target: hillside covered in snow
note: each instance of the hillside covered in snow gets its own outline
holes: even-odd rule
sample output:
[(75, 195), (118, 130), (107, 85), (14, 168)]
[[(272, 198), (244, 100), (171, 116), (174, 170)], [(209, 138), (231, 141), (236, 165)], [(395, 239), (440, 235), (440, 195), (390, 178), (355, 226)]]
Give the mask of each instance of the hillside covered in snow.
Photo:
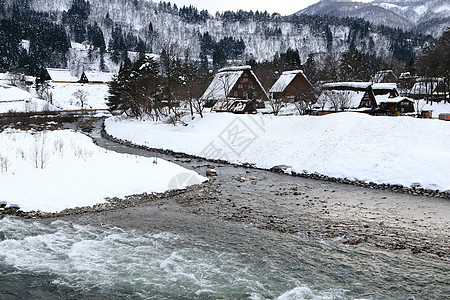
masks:
[[(303, 15), (283, 16), (261, 12), (226, 12), (212, 16), (206, 11), (201, 11), (193, 7), (178, 7), (165, 2), (157, 3), (146, 0), (100, 0), (87, 2), (83, 0), (7, 0), (0, 3), (0, 17), (9, 21), (1, 26), (10, 31), (18, 45), (14, 50), (19, 53), (18, 57), (0, 63), (0, 67), (6, 69), (23, 66), (32, 71), (41, 66), (64, 67), (67, 63), (72, 70), (89, 69), (99, 69), (116, 71), (124, 55), (135, 55), (146, 52), (160, 53), (167, 43), (178, 45), (180, 56), (202, 61), (223, 61), (223, 57), (243, 62), (250, 60), (263, 61), (272, 59), (277, 54), (283, 53), (290, 49), (299, 50), (301, 61), (305, 62), (310, 54), (320, 58), (329, 53), (340, 54), (353, 48), (378, 57), (393, 57), (400, 61), (406, 61), (421, 53), (422, 48), (430, 44), (431, 38), (410, 32), (375, 26), (361, 19), (340, 18), (331, 16), (317, 16)], [(34, 24), (45, 21), (50, 30), (40, 31), (32, 30)], [(27, 52), (33, 65), (23, 59)], [(19, 20), (24, 28), (13, 29)], [(45, 40), (50, 40), (49, 45), (36, 45)], [(27, 45), (26, 49), (20, 45)]]
[(329, 15), (341, 17), (354, 17), (364, 19), (374, 24), (400, 28), (410, 30), (414, 30), (426, 34), (431, 34), (436, 37), (441, 36), (445, 29), (450, 26), (450, 3), (446, 0), (377, 0), (358, 2), (347, 0), (323, 0), (299, 12), (296, 14), (323, 15)]

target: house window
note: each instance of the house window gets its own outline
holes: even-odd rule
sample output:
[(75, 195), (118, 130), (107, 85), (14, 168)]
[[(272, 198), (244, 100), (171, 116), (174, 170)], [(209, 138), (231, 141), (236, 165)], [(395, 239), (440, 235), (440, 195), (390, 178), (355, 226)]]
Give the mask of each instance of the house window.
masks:
[(249, 89), (253, 89), (253, 84), (251, 83), (249, 83), (248, 86)]
[(243, 80), (244, 83), (248, 82), (249, 79), (246, 77), (244, 77)]
[(243, 97), (246, 98), (248, 97), (248, 95), (247, 91), (243, 91)]
[(243, 88), (243, 84), (238, 84), (238, 88), (241, 89)]
[(238, 97), (238, 91), (234, 91), (234, 97)]

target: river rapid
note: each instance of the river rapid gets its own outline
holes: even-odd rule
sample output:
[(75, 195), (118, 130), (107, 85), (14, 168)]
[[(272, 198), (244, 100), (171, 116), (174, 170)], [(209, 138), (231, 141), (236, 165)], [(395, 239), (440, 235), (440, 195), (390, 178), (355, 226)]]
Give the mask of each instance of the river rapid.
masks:
[(175, 218), (170, 214), (161, 214), (146, 224), (145, 231), (74, 224), (66, 221), (36, 222), (7, 218), (0, 220), (0, 299), (7, 299), (189, 299), (444, 299), (448, 292), (448, 265), (442, 262), (426, 260), (418, 257), (335, 247), (326, 243), (303, 241), (294, 237), (274, 232), (259, 230), (232, 223), (215, 223), (196, 218)]
[[(450, 295), (449, 261), (432, 258), (426, 255), (414, 255), (407, 251), (392, 251), (388, 249), (368, 247), (353, 247), (334, 242), (342, 237), (305, 238), (300, 227), (294, 235), (257, 226), (257, 216), (250, 222), (226, 222), (227, 211), (213, 216), (213, 209), (228, 209), (231, 216), (234, 205), (209, 204), (201, 201), (195, 205), (195, 210), (187, 204), (181, 205), (165, 199), (147, 206), (55, 219), (32, 221), (9, 217), (0, 220), (0, 299), (444, 299)], [(284, 195), (276, 188), (277, 197), (272, 194), (273, 184), (287, 179), (300, 186), (314, 186), (314, 181), (260, 171), (252, 171), (261, 179), (255, 187), (250, 182), (238, 183), (231, 181), (232, 175), (225, 178), (220, 186), (225, 190), (233, 189), (224, 197), (234, 197), (238, 208), (250, 198), (246, 191), (265, 185), (256, 196), (274, 214), (289, 215), (277, 208), (280, 199), (288, 198), (294, 202), (294, 195)], [(317, 182), (319, 186), (336, 194), (357, 193), (362, 197), (389, 197), (392, 193), (381, 191), (372, 194), (368, 191), (345, 186), (339, 191), (339, 185)], [(115, 144), (101, 138), (98, 130), (92, 134), (101, 147), (142, 156), (154, 154)], [(247, 169), (223, 166), (217, 170), (224, 174), (245, 173)], [(198, 170), (205, 162), (184, 161), (184, 165)], [(392, 195), (392, 199), (399, 201), (398, 195)], [(178, 158), (163, 156), (176, 161)], [(265, 214), (264, 208), (258, 207)]]

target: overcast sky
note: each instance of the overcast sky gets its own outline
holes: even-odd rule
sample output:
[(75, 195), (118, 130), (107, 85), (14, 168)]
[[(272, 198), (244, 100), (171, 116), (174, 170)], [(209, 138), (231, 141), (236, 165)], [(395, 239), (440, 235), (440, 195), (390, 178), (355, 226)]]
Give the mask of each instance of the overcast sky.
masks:
[(192, 5), (196, 7), (200, 10), (207, 9), (210, 14), (214, 15), (216, 11), (236, 10), (240, 9), (249, 11), (250, 10), (257, 11), (255, 10), (264, 11), (266, 10), (271, 13), (278, 12), (283, 15), (290, 15), (314, 3), (318, 2), (318, 0), (248, 0), (244, 1), (240, 0), (171, 0), (165, 0), (165, 2), (169, 2), (177, 4), (179, 7)]

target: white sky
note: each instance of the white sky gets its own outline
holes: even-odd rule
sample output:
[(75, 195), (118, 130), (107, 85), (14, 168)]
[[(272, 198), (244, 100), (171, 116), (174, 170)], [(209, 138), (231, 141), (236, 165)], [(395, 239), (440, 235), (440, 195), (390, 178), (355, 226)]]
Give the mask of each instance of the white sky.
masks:
[(318, 0), (248, 0), (244, 1), (240, 0), (165, 0), (165, 2), (176, 3), (179, 7), (192, 5), (196, 7), (200, 10), (207, 9), (210, 14), (214, 15), (216, 11), (223, 11), (230, 10), (234, 11), (240, 9), (249, 11), (250, 10), (257, 11), (255, 10), (264, 11), (266, 10), (271, 13), (278, 12), (283, 15), (290, 15), (314, 3), (318, 2)]

